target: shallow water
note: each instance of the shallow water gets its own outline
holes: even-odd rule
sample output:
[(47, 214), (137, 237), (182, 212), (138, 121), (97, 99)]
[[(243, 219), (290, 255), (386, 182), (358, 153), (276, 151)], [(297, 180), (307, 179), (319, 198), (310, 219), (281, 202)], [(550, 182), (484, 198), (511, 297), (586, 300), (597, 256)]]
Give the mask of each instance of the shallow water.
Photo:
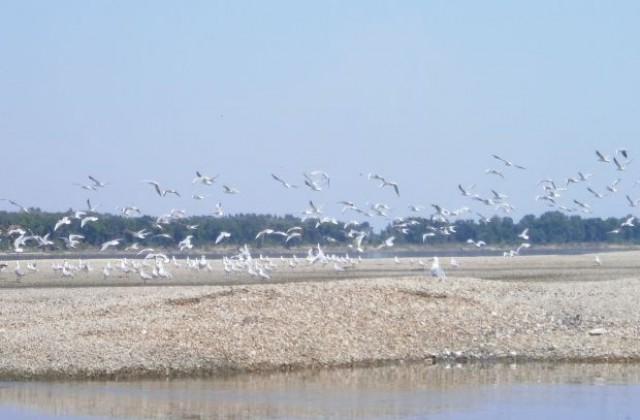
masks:
[(151, 418), (203, 419), (214, 418), (401, 418), (414, 419), (426, 417), (439, 420), (462, 419), (537, 419), (541, 418), (622, 419), (640, 419), (640, 364), (552, 364), (526, 363), (522, 364), (447, 365), (403, 364), (384, 367), (246, 375), (221, 378), (110, 382), (0, 382), (0, 418), (28, 419)]

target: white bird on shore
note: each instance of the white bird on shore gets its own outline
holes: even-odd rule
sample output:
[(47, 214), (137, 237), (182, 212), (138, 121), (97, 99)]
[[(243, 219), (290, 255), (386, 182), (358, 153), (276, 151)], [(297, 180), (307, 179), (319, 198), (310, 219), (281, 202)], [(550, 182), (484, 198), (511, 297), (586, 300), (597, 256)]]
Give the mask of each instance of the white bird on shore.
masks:
[(602, 266), (603, 264), (599, 256), (596, 255), (595, 258), (595, 265), (598, 266)]
[(14, 272), (16, 275), (16, 281), (19, 282), (20, 282), (22, 277), (24, 277), (25, 273), (24, 272), (21, 268), (19, 261), (16, 261), (16, 266), (14, 270)]
[(440, 280), (444, 280), (446, 276), (444, 271), (440, 266), (438, 257), (433, 257), (432, 259), (432, 263), (430, 269), (430, 273), (433, 277), (437, 277)]

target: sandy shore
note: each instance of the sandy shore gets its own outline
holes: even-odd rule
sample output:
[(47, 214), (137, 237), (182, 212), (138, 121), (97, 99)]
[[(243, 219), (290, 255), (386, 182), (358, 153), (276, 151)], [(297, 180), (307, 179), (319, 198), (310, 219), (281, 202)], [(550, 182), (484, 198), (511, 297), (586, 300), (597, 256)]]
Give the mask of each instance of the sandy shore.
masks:
[(157, 280), (143, 284), (137, 277), (103, 280), (99, 268), (104, 262), (93, 262), (94, 270), (83, 277), (80, 273), (71, 279), (59, 279), (41, 262), (39, 272), (29, 273), (18, 284), (8, 271), (0, 279), (5, 287), (0, 294), (0, 378), (130, 378), (134, 377), (203, 375), (242, 371), (261, 371), (317, 367), (374, 365), (397, 360), (494, 360), (501, 359), (595, 361), (640, 361), (640, 324), (638, 274), (640, 270), (640, 252), (601, 254), (602, 266), (594, 265), (594, 255), (568, 256), (477, 257), (459, 258), (460, 268), (450, 270), (447, 260), (441, 260), (449, 275), (441, 282), (425, 274), (420, 260), (366, 260), (346, 272), (336, 272), (330, 267), (302, 266), (290, 271), (283, 260), (267, 282), (243, 274), (225, 275), (220, 264), (213, 264), (213, 270), (195, 273), (176, 267), (170, 287)]

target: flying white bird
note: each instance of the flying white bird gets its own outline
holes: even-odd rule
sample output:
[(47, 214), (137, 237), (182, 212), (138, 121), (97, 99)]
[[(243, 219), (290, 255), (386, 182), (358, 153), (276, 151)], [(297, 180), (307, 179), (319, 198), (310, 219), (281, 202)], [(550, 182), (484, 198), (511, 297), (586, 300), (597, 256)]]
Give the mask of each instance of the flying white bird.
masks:
[(227, 194), (238, 194), (241, 192), (237, 189), (232, 187), (226, 186), (228, 185), (223, 185), (223, 192)]
[(627, 161), (623, 163), (619, 162), (614, 156), (613, 160), (614, 164), (615, 164), (618, 171), (622, 171), (626, 170), (627, 166), (634, 160), (632, 159)]
[(527, 169), (525, 167), (518, 165), (497, 155), (493, 154), (492, 156), (496, 159), (500, 160), (501, 161), (506, 165), (504, 166), (512, 166), (516, 168), (524, 170), (525, 169)]
[(90, 175), (88, 177), (92, 182), (94, 184), (92, 184), (96, 189), (99, 188), (103, 188), (107, 186), (109, 184), (98, 180), (94, 177)]
[(114, 246), (118, 246), (120, 244), (121, 238), (116, 239), (112, 240), (102, 243), (100, 251), (104, 251), (110, 247)]
[(386, 238), (384, 242), (376, 247), (376, 249), (380, 249), (386, 247), (392, 247), (394, 244), (395, 236), (391, 236), (387, 238)]
[(154, 186), (155, 190), (159, 196), (164, 197), (168, 194), (173, 194), (177, 196), (181, 196), (179, 192), (173, 189), (167, 188), (166, 189), (161, 187), (159, 183), (156, 181), (151, 180), (141, 181), (143, 182)]
[(200, 183), (204, 185), (212, 185), (215, 181), (215, 179), (220, 175), (217, 175), (214, 177), (203, 175), (198, 171), (196, 171), (196, 176), (193, 180), (192, 184), (199, 183)]
[(595, 152), (599, 161), (605, 163), (609, 163), (611, 162), (611, 158), (608, 156), (603, 155), (599, 150), (596, 150)]
[(271, 173), (272, 178), (281, 183), (284, 187), (288, 189), (291, 188), (298, 188), (298, 187), (287, 182), (276, 175), (272, 173), (272, 175)]
[(98, 220), (99, 220), (99, 218), (95, 216), (89, 216), (82, 218), (80, 224), (82, 229), (85, 225), (90, 222), (94, 222)]
[(18, 208), (25, 213), (29, 213), (29, 210), (25, 207), (10, 199), (1, 198), (0, 200), (5, 201), (7, 201)]
[(529, 236), (528, 234), (529, 228), (525, 228), (521, 233), (517, 235), (519, 237), (525, 240), (529, 240)]
[(487, 174), (492, 174), (502, 177), (500, 178), (504, 178), (504, 174), (501, 172), (497, 170), (493, 169), (488, 169), (484, 172)]
[(218, 244), (223, 240), (230, 237), (231, 235), (231, 233), (225, 231), (221, 231), (217, 237), (215, 241), (215, 244)]
[(60, 227), (63, 225), (67, 225), (71, 224), (71, 221), (69, 217), (68, 216), (64, 216), (64, 217), (57, 221), (54, 227), (53, 231), (55, 231)]

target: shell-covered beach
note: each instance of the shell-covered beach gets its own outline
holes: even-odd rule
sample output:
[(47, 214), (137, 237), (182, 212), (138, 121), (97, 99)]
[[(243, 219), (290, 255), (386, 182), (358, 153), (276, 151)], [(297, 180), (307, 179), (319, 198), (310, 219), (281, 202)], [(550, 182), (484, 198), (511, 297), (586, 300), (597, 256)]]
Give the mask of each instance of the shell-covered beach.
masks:
[(640, 313), (637, 308), (639, 296), (640, 251), (599, 254), (601, 265), (595, 264), (595, 255), (520, 256), (515, 258), (473, 256), (458, 259), (459, 267), (453, 269), (445, 257), (440, 262), (448, 275), (442, 281), (428, 275), (429, 259), (364, 259), (346, 271), (335, 271), (332, 266), (304, 265), (290, 268), (284, 260), (273, 260), (277, 267), (268, 280), (224, 272), (221, 261), (212, 261), (210, 270), (195, 272), (175, 266), (171, 280), (155, 279), (145, 283), (135, 276), (102, 276), (100, 268), (106, 261), (91, 261), (93, 269), (70, 278), (58, 278), (49, 267), (55, 261), (39, 260), (39, 271), (30, 272), (18, 282), (9, 270), (0, 275), (0, 376), (5, 379), (36, 378), (122, 378), (209, 375), (237, 372), (376, 365), (405, 360), (484, 360), (607, 361), (640, 361)]

